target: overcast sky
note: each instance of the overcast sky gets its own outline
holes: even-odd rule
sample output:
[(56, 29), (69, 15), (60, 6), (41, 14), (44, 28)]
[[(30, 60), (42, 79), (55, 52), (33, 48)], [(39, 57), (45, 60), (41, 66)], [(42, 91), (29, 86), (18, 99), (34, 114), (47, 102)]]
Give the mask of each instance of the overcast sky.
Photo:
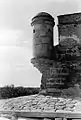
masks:
[[(42, 11), (48, 12), (49, 13), (54, 17), (56, 22), (57, 22), (56, 16), (59, 15), (69, 13), (80, 12), (81, 10), (81, 0), (0, 0), (0, 86), (8, 85), (13, 84), (19, 86), (19, 85), (26, 86), (40, 86), (41, 79), (41, 75), (38, 70), (35, 69), (30, 62), (30, 60), (32, 57), (32, 27), (30, 26), (31, 18), (35, 16), (38, 13)], [(55, 37), (54, 43), (56, 44), (58, 43), (57, 36), (57, 28), (55, 27)]]

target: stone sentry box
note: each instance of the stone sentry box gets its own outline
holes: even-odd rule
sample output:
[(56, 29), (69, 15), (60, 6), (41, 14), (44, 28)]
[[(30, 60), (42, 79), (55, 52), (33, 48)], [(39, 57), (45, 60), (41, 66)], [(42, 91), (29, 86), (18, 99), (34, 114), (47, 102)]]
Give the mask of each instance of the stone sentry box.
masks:
[(59, 40), (59, 44), (55, 46), (53, 46), (53, 33), (54, 19), (52, 16), (47, 13), (43, 12), (40, 13), (36, 15), (33, 19), (32, 17), (32, 21), (31, 25), (33, 26), (33, 57), (31, 60), (31, 61), (36, 68), (42, 73), (41, 84), (41, 89), (40, 93), (47, 94), (47, 95), (60, 96), (64, 95), (75, 96), (80, 96), (81, 80), (81, 44), (80, 40), (81, 36), (81, 30), (80, 32), (81, 26), (81, 13), (70, 14), (66, 15), (62, 15), (58, 16), (58, 30)]
[(43, 13), (40, 13), (33, 18), (32, 21), (31, 25), (33, 26), (33, 56), (36, 58), (41, 57), (45, 58), (43, 57), (51, 59), (52, 58), (53, 48), (53, 33), (54, 19), (52, 16), (46, 13), (42, 12)]

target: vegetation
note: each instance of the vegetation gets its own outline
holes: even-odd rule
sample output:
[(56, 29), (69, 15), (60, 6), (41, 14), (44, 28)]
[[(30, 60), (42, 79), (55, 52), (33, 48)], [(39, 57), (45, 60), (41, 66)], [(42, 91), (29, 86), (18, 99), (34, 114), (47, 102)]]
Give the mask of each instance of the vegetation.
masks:
[(14, 85), (10, 85), (10, 87), (8, 84), (7, 86), (1, 87), (0, 90), (0, 99), (4, 99), (16, 97), (24, 96), (38, 94), (39, 92), (39, 88), (27, 87), (28, 88), (20, 86), (18, 87), (14, 87)]

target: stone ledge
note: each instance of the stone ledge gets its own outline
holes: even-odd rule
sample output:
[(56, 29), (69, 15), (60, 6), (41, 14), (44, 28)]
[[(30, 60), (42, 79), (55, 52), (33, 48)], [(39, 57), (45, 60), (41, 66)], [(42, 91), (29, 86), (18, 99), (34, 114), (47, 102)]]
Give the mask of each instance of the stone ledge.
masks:
[(79, 13), (67, 14), (58, 16), (58, 23), (61, 24), (72, 24), (75, 23), (73, 24), (79, 23), (80, 25), (81, 21), (81, 12)]

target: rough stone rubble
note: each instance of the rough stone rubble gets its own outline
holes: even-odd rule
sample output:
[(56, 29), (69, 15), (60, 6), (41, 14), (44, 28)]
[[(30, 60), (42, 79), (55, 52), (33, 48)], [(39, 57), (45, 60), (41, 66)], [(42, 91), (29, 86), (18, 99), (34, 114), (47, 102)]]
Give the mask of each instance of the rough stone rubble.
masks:
[(19, 111), (32, 112), (81, 112), (81, 101), (79, 97), (79, 99), (65, 98), (57, 97), (47, 96), (36, 94), (37, 95), (33, 95), (21, 97), (15, 98), (4, 100), (0, 100), (0, 111), (6, 110), (7, 111), (11, 110), (15, 111)]

